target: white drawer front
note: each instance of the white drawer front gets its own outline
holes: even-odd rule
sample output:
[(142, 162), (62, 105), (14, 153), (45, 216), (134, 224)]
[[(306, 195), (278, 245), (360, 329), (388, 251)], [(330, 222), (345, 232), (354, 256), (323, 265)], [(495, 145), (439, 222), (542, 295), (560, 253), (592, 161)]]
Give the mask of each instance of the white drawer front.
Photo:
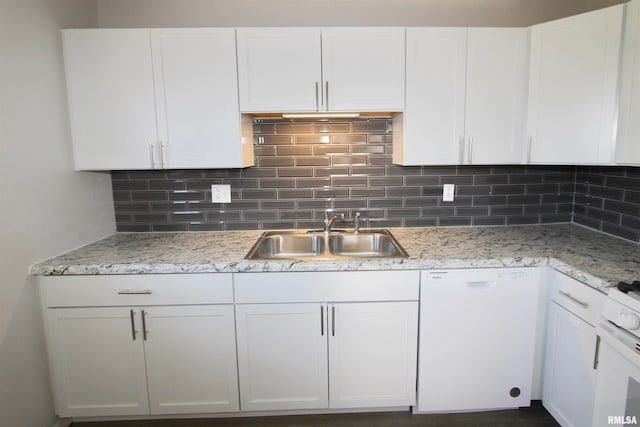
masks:
[(210, 304), (233, 303), (233, 295), (232, 276), (229, 272), (218, 274), (177, 274), (131, 275), (60, 276), (42, 276), (38, 278), (41, 288), (42, 302), (45, 307), (120, 306), (192, 304)]
[(389, 301), (417, 301), (419, 297), (419, 271), (363, 271), (361, 272), (297, 272), (275, 273), (239, 273), (234, 275), (235, 299), (236, 303), (278, 303), (311, 302)]
[(598, 322), (606, 299), (606, 295), (593, 288), (563, 274), (552, 270), (551, 279), (550, 298), (554, 301), (590, 324), (594, 325)]

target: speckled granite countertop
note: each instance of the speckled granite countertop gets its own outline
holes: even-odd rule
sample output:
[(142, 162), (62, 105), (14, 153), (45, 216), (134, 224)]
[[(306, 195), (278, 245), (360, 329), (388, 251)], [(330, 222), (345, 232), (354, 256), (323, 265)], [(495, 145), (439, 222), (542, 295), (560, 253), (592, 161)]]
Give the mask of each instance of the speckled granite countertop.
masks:
[(513, 267), (550, 265), (562, 272), (602, 291), (621, 280), (626, 281), (640, 280), (640, 245), (605, 235), (576, 225), (555, 225), (500, 227), (419, 228), (391, 229), (392, 233), (409, 254), (409, 258), (401, 259), (292, 260), (274, 260), (266, 261), (244, 260), (245, 256), (262, 232), (258, 231), (165, 233), (118, 233), (94, 243), (32, 266), (31, 273), (38, 275), (152, 274), (159, 273), (252, 272), (289, 271), (325, 271)]

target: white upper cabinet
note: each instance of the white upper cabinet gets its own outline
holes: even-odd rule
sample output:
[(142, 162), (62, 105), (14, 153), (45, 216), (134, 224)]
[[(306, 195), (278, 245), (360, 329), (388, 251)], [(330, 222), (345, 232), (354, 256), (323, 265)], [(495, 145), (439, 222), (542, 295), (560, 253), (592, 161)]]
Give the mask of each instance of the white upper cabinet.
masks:
[(394, 163), (406, 165), (517, 163), (521, 161), (521, 149), (524, 138), (524, 108), (526, 104), (526, 83), (528, 59), (528, 30), (523, 28), (408, 28), (406, 59), (406, 108), (403, 115), (396, 117), (394, 124)]
[(589, 164), (607, 164), (613, 162), (617, 103), (618, 68), (623, 10), (623, 4), (613, 7), (541, 24), (532, 27), (528, 115), (527, 123), (529, 140), (525, 159), (532, 163)]
[(251, 128), (240, 119), (236, 87), (235, 35), (233, 29), (184, 29), (156, 30), (88, 29), (84, 30), (63, 30), (64, 50), (72, 135), (76, 169), (83, 170), (243, 167), (253, 165)]
[(493, 164), (516, 163), (521, 162), (522, 144), (525, 139), (525, 115), (529, 52), (528, 48), (529, 36), (529, 29), (517, 28), (469, 28), (468, 33), (465, 132), (466, 137), (465, 154), (465, 164)]
[(403, 111), (405, 106), (404, 90), (405, 80), (405, 28), (381, 27), (377, 28), (326, 28), (322, 30), (322, 56), (325, 110), (333, 111)]
[(633, 0), (627, 4), (623, 54), (621, 80), (619, 117), (615, 159), (618, 164), (640, 165), (640, 120), (637, 119), (640, 115), (640, 0)]
[(151, 169), (151, 153), (158, 139), (156, 123), (154, 86), (152, 76), (152, 62), (148, 30), (63, 30), (64, 54), (72, 136), (76, 169)]
[(402, 111), (404, 107), (404, 51), (405, 29), (392, 27), (366, 28), (237, 28), (237, 37), (240, 108), (242, 112), (351, 111)]
[[(462, 163), (461, 140), (464, 135), (464, 118), (467, 30), (463, 28), (407, 28), (406, 73), (406, 106), (404, 114), (404, 138), (397, 138), (394, 134), (393, 162), (405, 165), (452, 164)], [(399, 129), (394, 120), (394, 133)]]
[(163, 29), (151, 31), (151, 38), (159, 138), (166, 146), (161, 158), (164, 162), (163, 168), (243, 167), (253, 165), (253, 140), (249, 134), (242, 140), (237, 88), (237, 70), (235, 58), (235, 36), (232, 29)]
[(321, 31), (316, 28), (237, 28), (238, 71), (240, 104), (240, 110), (250, 112), (315, 111), (320, 109), (320, 94), (322, 82), (321, 67)]

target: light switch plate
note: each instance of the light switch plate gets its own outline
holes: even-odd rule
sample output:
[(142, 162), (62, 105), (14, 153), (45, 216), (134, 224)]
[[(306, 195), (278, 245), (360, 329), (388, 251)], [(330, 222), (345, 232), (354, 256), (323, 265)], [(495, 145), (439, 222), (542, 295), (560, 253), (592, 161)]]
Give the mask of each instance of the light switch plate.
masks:
[(231, 203), (231, 194), (230, 185), (211, 185), (212, 203)]
[(454, 200), (454, 193), (455, 185), (453, 184), (444, 184), (443, 187), (443, 201), (447, 201), (449, 202)]

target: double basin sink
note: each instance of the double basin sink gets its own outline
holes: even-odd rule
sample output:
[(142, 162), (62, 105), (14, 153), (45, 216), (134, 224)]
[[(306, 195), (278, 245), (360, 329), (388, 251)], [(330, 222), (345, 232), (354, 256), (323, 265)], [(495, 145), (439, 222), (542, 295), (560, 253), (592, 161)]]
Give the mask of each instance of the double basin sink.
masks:
[(409, 256), (388, 230), (384, 229), (366, 229), (356, 233), (335, 230), (328, 233), (323, 231), (281, 231), (265, 232), (254, 245), (246, 256), (247, 259), (295, 259), (306, 258), (319, 259), (328, 258), (332, 259), (350, 257), (400, 258)]

